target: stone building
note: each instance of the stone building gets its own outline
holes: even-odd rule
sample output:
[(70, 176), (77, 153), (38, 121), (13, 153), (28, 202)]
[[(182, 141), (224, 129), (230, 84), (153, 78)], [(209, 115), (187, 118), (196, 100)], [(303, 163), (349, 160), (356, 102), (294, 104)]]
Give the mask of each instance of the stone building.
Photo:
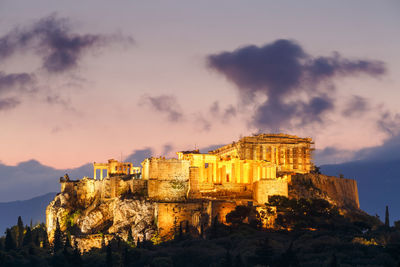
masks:
[(140, 172), (140, 167), (133, 167), (133, 163), (123, 162), (118, 162), (118, 161), (114, 159), (110, 159), (107, 163), (99, 163), (93, 162), (93, 167), (94, 173), (92, 178), (97, 179), (97, 172), (100, 171), (100, 180), (104, 179), (103, 178), (103, 173), (105, 170), (106, 174), (105, 177), (108, 177), (114, 175), (124, 175), (139, 174)]
[(299, 173), (309, 173), (312, 168), (312, 159), (311, 154), (313, 150), (313, 142), (311, 138), (301, 138), (293, 135), (281, 134), (261, 134), (257, 135), (244, 137), (237, 141), (209, 152), (209, 154), (215, 155), (221, 158), (232, 159), (236, 158), (242, 160), (263, 160), (276, 165), (278, 172)]
[[(177, 158), (167, 159), (163, 157), (146, 159), (141, 163), (141, 167), (134, 167), (132, 163), (120, 162), (112, 159), (105, 163), (93, 163), (94, 174), (92, 178), (85, 177), (80, 180), (73, 181), (67, 176), (60, 179), (61, 192), (47, 209), (46, 214), (48, 233), (51, 238), (58, 217), (61, 222), (68, 221), (59, 217), (74, 213), (77, 208), (82, 209), (82, 215), (75, 220), (82, 233), (89, 236), (92, 232), (107, 231), (113, 234), (126, 233), (127, 227), (132, 227), (132, 231), (137, 238), (146, 238), (145, 230), (154, 226), (160, 235), (167, 236), (177, 224), (185, 223), (199, 230), (210, 225), (213, 218), (217, 217), (225, 223), (225, 216), (238, 205), (251, 205), (263, 210), (271, 195), (277, 195), (297, 197), (313, 196), (317, 193), (336, 204), (359, 208), (357, 185), (354, 180), (322, 176), (309, 173), (313, 170), (312, 160), (313, 142), (311, 138), (300, 138), (296, 136), (283, 134), (260, 134), (243, 138), (233, 143), (203, 154), (198, 150), (177, 152)], [(133, 194), (135, 198), (126, 201), (124, 196)], [(100, 228), (109, 224), (113, 225), (107, 229)], [(317, 189), (310, 191), (310, 185)], [(96, 176), (100, 170), (100, 180)], [(146, 220), (139, 219), (143, 215)], [(302, 184), (308, 184), (305, 189)]]

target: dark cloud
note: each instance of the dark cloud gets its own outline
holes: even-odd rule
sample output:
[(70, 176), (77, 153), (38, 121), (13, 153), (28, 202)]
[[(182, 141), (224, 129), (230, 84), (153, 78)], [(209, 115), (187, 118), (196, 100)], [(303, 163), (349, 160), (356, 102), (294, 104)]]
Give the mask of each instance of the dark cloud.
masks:
[(236, 85), (241, 99), (244, 104), (256, 104), (260, 94), (268, 98), (257, 108), (251, 124), (261, 129), (280, 130), (284, 128), (322, 122), (325, 114), (335, 109), (335, 99), (331, 96), (334, 90), (332, 84), (334, 77), (351, 76), (362, 74), (373, 76), (378, 76), (385, 73), (385, 66), (381, 61), (358, 60), (351, 60), (341, 57), (336, 51), (331, 57), (320, 57), (314, 58), (307, 54), (299, 44), (290, 40), (279, 40), (261, 47), (252, 45), (243, 47), (231, 52), (224, 52), (208, 56), (207, 61), (209, 67), (224, 75), (230, 81)]
[(213, 144), (215, 145), (206, 146), (208, 147), (203, 147), (199, 149), (201, 153), (204, 153), (205, 154), (209, 152), (210, 151), (214, 150), (223, 146), (227, 144)]
[(348, 117), (354, 116), (356, 115), (360, 115), (366, 112), (370, 107), (369, 108), (369, 103), (367, 99), (363, 97), (355, 95), (353, 95), (347, 102), (345, 107), (342, 111), (342, 115)]
[(78, 66), (83, 55), (88, 51), (99, 48), (114, 42), (132, 43), (133, 39), (129, 37), (125, 37), (120, 35), (84, 34), (78, 34), (72, 32), (71, 24), (69, 20), (64, 18), (59, 18), (55, 15), (51, 15), (38, 21), (29, 27), (23, 28), (15, 28), (5, 35), (0, 38), (0, 61), (14, 55), (18, 52), (22, 52), (32, 50), (42, 58), (42, 67), (50, 73), (56, 73), (70, 70)]
[(348, 150), (346, 149), (340, 149), (336, 147), (327, 147), (323, 149), (316, 149), (314, 153), (314, 161), (317, 166), (319, 166), (323, 164), (336, 164), (345, 162), (351, 160), (353, 160), (355, 153), (355, 151)]
[(25, 73), (18, 73), (6, 74), (0, 71), (0, 111), (13, 109), (18, 106), (21, 102), (20, 98), (24, 94), (35, 91), (35, 76), (31, 74)]
[(5, 110), (13, 109), (14, 108), (20, 104), (20, 101), (18, 99), (14, 98), (2, 98), (4, 99), (0, 99), (0, 111)]
[(141, 162), (146, 158), (147, 158), (151, 157), (154, 153), (153, 149), (152, 149), (148, 147), (147, 148), (135, 150), (128, 156), (124, 159), (125, 162), (129, 162), (133, 163), (134, 166), (140, 166)]
[(209, 110), (214, 119), (217, 118), (215, 117), (221, 118), (222, 122), (227, 122), (232, 118), (236, 116), (237, 112), (236, 108), (232, 105), (230, 105), (224, 109), (221, 109), (218, 101), (215, 101), (211, 106)]
[(173, 145), (169, 144), (165, 144), (163, 147), (163, 151), (162, 153), (163, 155), (167, 155), (172, 152), (173, 152), (173, 147), (174, 149)]
[(388, 111), (382, 113), (380, 117), (377, 121), (377, 125), (379, 129), (387, 134), (392, 137), (397, 135), (400, 134), (400, 114), (398, 113), (394, 114)]
[(19, 90), (21, 91), (26, 90), (35, 83), (35, 80), (34, 75), (26, 73), (20, 73), (4, 74), (6, 73), (0, 71), (0, 94), (8, 92), (13, 90), (14, 89)]
[(371, 161), (380, 162), (390, 162), (395, 161), (400, 162), (400, 134), (392, 136), (386, 140), (382, 145), (373, 147), (367, 148), (362, 149), (356, 152), (353, 160)]
[(182, 114), (180, 106), (176, 98), (172, 95), (162, 95), (151, 97), (153, 96), (144, 95), (146, 96), (142, 96), (142, 98), (140, 102), (145, 104), (149, 106), (159, 112), (164, 113), (167, 117), (169, 121), (173, 122), (177, 122), (182, 120), (183, 118), (183, 114)]

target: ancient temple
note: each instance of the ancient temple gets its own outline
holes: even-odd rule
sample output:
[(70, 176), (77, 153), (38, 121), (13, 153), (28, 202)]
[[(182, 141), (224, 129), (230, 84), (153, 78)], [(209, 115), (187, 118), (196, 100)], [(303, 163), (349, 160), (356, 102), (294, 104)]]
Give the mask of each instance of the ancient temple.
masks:
[(293, 135), (281, 134), (260, 134), (242, 138), (238, 141), (209, 152), (209, 154), (218, 156), (219, 158), (232, 159), (236, 158), (242, 160), (261, 160), (276, 164), (278, 172), (299, 173), (309, 173), (312, 167), (312, 161), (311, 154), (313, 150), (313, 142), (311, 138), (301, 138)]

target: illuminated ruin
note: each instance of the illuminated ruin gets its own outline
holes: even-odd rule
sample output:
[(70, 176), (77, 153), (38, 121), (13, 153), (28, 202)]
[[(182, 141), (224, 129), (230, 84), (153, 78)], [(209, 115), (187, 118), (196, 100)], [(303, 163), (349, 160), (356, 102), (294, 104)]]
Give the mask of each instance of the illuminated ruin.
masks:
[[(73, 207), (81, 207), (83, 216), (75, 220), (82, 233), (93, 239), (92, 231), (99, 231), (99, 227), (107, 220), (112, 226), (102, 231), (121, 234), (121, 225), (131, 227), (136, 238), (147, 239), (152, 236), (151, 232), (147, 232), (134, 223), (135, 217), (117, 218), (133, 212), (125, 209), (122, 216), (115, 203), (124, 204), (122, 196), (128, 194), (135, 196), (138, 202), (131, 209), (137, 209), (138, 205), (142, 207), (136, 214), (147, 215), (148, 225), (156, 225), (155, 231), (162, 236), (168, 236), (176, 225), (184, 223), (198, 231), (211, 225), (212, 219), (217, 218), (224, 223), (226, 215), (238, 205), (253, 205), (259, 210), (264, 209), (269, 197), (276, 194), (288, 197), (294, 194), (309, 194), (305, 192), (289, 192), (289, 185), (302, 179), (307, 179), (317, 188), (338, 205), (348, 205), (359, 208), (357, 186), (354, 180), (323, 176), (314, 176), (310, 173), (314, 167), (312, 161), (313, 142), (311, 138), (300, 138), (296, 136), (283, 134), (261, 134), (247, 137), (204, 154), (198, 150), (177, 152), (177, 158), (167, 159), (163, 157), (146, 159), (141, 163), (141, 167), (135, 167), (131, 164), (110, 160), (106, 163), (93, 163), (94, 173), (93, 178), (84, 177), (80, 180), (70, 180), (69, 177), (60, 179), (62, 195), (74, 200), (74, 204), (62, 213), (54, 206), (58, 204), (53, 201), (49, 206), (46, 213), (47, 225), (50, 239), (54, 230), (56, 218), (73, 212)], [(263, 223), (266, 228), (270, 224), (269, 219)], [(105, 211), (102, 205), (114, 205), (108, 207)], [(99, 180), (97, 174), (100, 170)]]

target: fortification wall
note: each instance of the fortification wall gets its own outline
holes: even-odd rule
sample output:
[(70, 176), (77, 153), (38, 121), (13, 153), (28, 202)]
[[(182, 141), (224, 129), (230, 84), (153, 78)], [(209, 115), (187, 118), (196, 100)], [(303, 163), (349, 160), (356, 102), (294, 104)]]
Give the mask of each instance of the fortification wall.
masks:
[(211, 214), (212, 220), (217, 219), (218, 219), (218, 221), (222, 223), (226, 223), (226, 216), (229, 212), (233, 211), (238, 204), (239, 203), (237, 203), (233, 201), (213, 201), (212, 204), (212, 210)]
[(189, 187), (190, 185), (189, 194), (189, 198), (197, 198), (201, 196), (200, 192), (199, 194), (200, 188), (199, 178), (200, 176), (200, 169), (197, 167), (190, 167), (189, 174)]
[(190, 161), (186, 160), (172, 159), (168, 159), (150, 158), (148, 164), (148, 170), (147, 174), (149, 179), (156, 178), (160, 180), (171, 180), (180, 179), (185, 180), (189, 179), (189, 173)]
[(254, 183), (253, 184), (253, 200), (260, 204), (268, 203), (268, 197), (274, 195), (280, 195), (288, 197), (288, 184), (287, 179), (267, 179), (263, 180), (260, 180)]
[(189, 180), (167, 180), (149, 179), (148, 182), (148, 196), (152, 199), (158, 201), (181, 201), (186, 200), (188, 194), (189, 186)]
[(190, 162), (186, 160), (152, 158), (147, 161), (145, 169), (148, 174), (148, 194), (149, 198), (159, 201), (183, 201), (188, 197), (189, 185), (189, 174)]
[(184, 228), (187, 221), (190, 227), (193, 227), (198, 229), (200, 228), (200, 224), (204, 218), (208, 220), (209, 215), (205, 215), (208, 211), (208, 202), (196, 202), (174, 203), (162, 203), (158, 202), (160, 203), (156, 203), (156, 222), (158, 230), (161, 236), (166, 237), (171, 237), (178, 230), (181, 223)]
[(148, 182), (147, 180), (139, 179), (131, 179), (130, 182), (130, 189), (133, 194), (144, 195), (142, 196), (147, 196)]
[(340, 178), (318, 174), (310, 174), (299, 174), (292, 176), (289, 193), (289, 197), (300, 198), (324, 198), (330, 202), (340, 207), (359, 208), (359, 203), (357, 183), (356, 181), (352, 179)]

